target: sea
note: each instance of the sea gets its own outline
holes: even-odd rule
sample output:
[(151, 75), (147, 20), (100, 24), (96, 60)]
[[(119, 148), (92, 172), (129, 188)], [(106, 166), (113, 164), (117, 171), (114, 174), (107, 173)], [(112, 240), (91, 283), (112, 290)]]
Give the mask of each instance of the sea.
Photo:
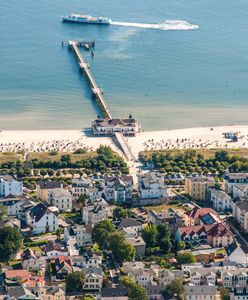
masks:
[[(99, 112), (93, 99), (87, 82), (81, 73), (73, 55), (66, 45), (68, 39), (95, 40), (94, 58), (84, 49), (80, 50), (89, 64), (98, 84), (104, 91), (106, 101), (114, 117), (128, 117), (130, 113), (138, 120), (145, 131), (202, 126), (211, 126), (233, 124), (247, 124), (248, 98), (248, 0), (147, 0), (143, 1), (129, 0), (39, 0), (0, 0), (0, 130), (9, 129), (80, 129), (89, 126)], [(108, 26), (69, 24), (61, 23), (60, 17), (72, 13), (77, 13), (110, 17), (114, 23)], [(66, 44), (62, 48), (62, 40)]]

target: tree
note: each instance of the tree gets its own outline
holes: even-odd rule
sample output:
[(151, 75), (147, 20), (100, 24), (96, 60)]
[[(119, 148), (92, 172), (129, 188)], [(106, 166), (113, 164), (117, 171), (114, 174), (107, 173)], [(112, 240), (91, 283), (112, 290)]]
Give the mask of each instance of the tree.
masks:
[(122, 263), (125, 261), (131, 261), (135, 256), (135, 249), (130, 243), (125, 240), (124, 234), (123, 234), (119, 232), (115, 232), (108, 236), (108, 249), (111, 250), (115, 258), (118, 262)]
[(175, 245), (176, 251), (179, 251), (185, 248), (185, 242), (183, 241), (177, 241)]
[(159, 242), (160, 247), (163, 251), (165, 254), (169, 253), (171, 249), (172, 245), (170, 239), (166, 238), (162, 238)]
[(5, 262), (14, 257), (19, 250), (21, 249), (22, 245), (22, 237), (19, 231), (16, 229), (9, 226), (4, 226), (0, 228), (0, 261)]
[(44, 177), (46, 174), (47, 176), (47, 170), (43, 169), (40, 170), (40, 175)]
[(116, 207), (113, 211), (113, 219), (116, 221), (122, 220), (122, 219), (127, 217), (128, 213), (127, 210), (121, 207)]
[(82, 292), (82, 290), (84, 285), (85, 279), (85, 273), (82, 271), (75, 271), (75, 272), (68, 274), (65, 281), (66, 283), (66, 291), (69, 292)]
[(52, 177), (54, 174), (55, 173), (53, 169), (48, 169), (47, 172), (50, 177)]
[(95, 242), (99, 245), (101, 249), (104, 249), (106, 247), (107, 241), (108, 238), (111, 233), (115, 232), (115, 228), (113, 224), (112, 224), (110, 220), (104, 220), (95, 225), (93, 229), (92, 236), (93, 242)]
[(152, 224), (148, 224), (144, 229), (142, 232), (142, 236), (143, 238), (146, 243), (147, 247), (151, 247), (155, 246), (157, 242), (158, 232), (156, 225)]
[(183, 299), (184, 290), (183, 281), (179, 278), (177, 278), (173, 280), (167, 285), (165, 293), (169, 294), (171, 296), (177, 295), (177, 299)]
[(8, 211), (6, 207), (4, 205), (0, 204), (0, 221), (4, 221), (6, 219), (8, 215)]
[(90, 199), (89, 198), (89, 196), (85, 195), (80, 195), (77, 201), (78, 201), (79, 204), (82, 204), (82, 206), (85, 206), (86, 200)]
[(195, 263), (196, 261), (196, 260), (193, 254), (187, 251), (181, 253), (179, 253), (176, 258), (177, 258), (177, 262), (181, 265), (182, 264)]
[(169, 226), (166, 224), (161, 224), (157, 226), (158, 234), (158, 239), (167, 238), (169, 239), (171, 234)]
[(220, 285), (219, 290), (221, 296), (221, 300), (228, 300), (229, 298), (229, 293), (228, 289), (224, 288), (226, 287), (221, 286)]
[(131, 278), (127, 276), (123, 276), (121, 279), (120, 284), (128, 288), (128, 299), (133, 300), (147, 300), (148, 298), (147, 291), (144, 286), (139, 285)]

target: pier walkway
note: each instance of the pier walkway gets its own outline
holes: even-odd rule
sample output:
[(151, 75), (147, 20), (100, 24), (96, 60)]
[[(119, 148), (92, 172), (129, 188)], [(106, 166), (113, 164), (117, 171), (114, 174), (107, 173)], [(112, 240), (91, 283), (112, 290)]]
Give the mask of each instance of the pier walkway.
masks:
[(102, 89), (98, 87), (96, 82), (90, 70), (89, 66), (85, 61), (81, 53), (80, 52), (76, 41), (69, 41), (68, 43), (71, 49), (73, 50), (76, 57), (78, 61), (80, 69), (82, 69), (84, 72), (89, 82), (94, 96), (99, 103), (99, 105), (104, 116), (105, 117), (112, 119), (111, 113), (110, 112), (107, 106), (104, 98)]
[[(78, 42), (76, 41), (70, 40), (72, 41), (68, 41), (68, 46), (72, 49), (79, 64), (80, 69), (83, 70), (90, 84), (92, 92), (98, 103), (103, 114), (106, 118), (112, 119), (112, 115), (107, 106), (104, 98), (102, 89), (98, 87), (96, 82), (91, 72), (88, 64), (87, 64), (79, 50), (78, 46)], [(122, 151), (127, 161), (133, 161), (135, 158), (133, 154), (122, 133), (118, 132), (116, 132), (114, 136), (118, 145), (118, 146)]]

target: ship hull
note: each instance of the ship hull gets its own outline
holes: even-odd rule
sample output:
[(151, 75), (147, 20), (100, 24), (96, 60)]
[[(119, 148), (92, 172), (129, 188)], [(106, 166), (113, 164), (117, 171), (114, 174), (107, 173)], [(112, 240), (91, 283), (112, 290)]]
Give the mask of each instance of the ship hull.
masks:
[(110, 22), (106, 22), (92, 21), (82, 21), (76, 20), (62, 19), (62, 22), (65, 23), (71, 23), (84, 24), (88, 24), (103, 25), (110, 25)]

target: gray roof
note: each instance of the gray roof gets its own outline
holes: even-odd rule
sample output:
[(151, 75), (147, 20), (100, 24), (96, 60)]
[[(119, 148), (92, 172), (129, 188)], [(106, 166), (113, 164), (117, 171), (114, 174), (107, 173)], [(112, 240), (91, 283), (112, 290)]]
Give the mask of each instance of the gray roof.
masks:
[(143, 224), (138, 221), (132, 218), (125, 218), (123, 219), (122, 220), (118, 226), (118, 229), (121, 229), (129, 227), (137, 226), (141, 226)]
[(213, 194), (217, 197), (222, 200), (226, 198), (232, 199), (231, 198), (228, 194), (225, 194), (227, 193), (221, 190), (213, 189), (211, 191), (211, 195)]
[(61, 188), (53, 188), (53, 189), (49, 191), (49, 194), (53, 196), (54, 197), (68, 197), (68, 196), (70, 197), (71, 195), (69, 191), (65, 189)]
[(14, 287), (9, 287), (8, 290), (8, 295), (12, 298), (16, 298), (16, 299), (22, 296), (27, 295), (31, 295), (31, 292), (23, 287), (21, 286), (16, 286)]
[(236, 204), (238, 208), (242, 211), (248, 211), (248, 200), (245, 200), (241, 202)]
[(185, 288), (185, 294), (187, 295), (191, 295), (193, 296), (198, 295), (202, 295), (204, 296), (209, 295), (214, 296), (217, 292), (217, 287), (215, 286), (207, 286), (209, 285), (202, 286), (198, 286), (186, 285)]
[(107, 298), (105, 297), (109, 298), (108, 297), (112, 299), (114, 297), (121, 297), (128, 296), (128, 289), (126, 288), (116, 287), (118, 288), (105, 288), (101, 289), (101, 296)]
[(0, 181), (3, 181), (1, 180), (10, 182), (14, 181), (16, 181), (18, 180), (13, 177), (14, 176), (8, 175), (0, 175)]
[(40, 189), (48, 189), (61, 188), (63, 185), (64, 184), (60, 181), (38, 181), (36, 184), (37, 187), (38, 185)]

